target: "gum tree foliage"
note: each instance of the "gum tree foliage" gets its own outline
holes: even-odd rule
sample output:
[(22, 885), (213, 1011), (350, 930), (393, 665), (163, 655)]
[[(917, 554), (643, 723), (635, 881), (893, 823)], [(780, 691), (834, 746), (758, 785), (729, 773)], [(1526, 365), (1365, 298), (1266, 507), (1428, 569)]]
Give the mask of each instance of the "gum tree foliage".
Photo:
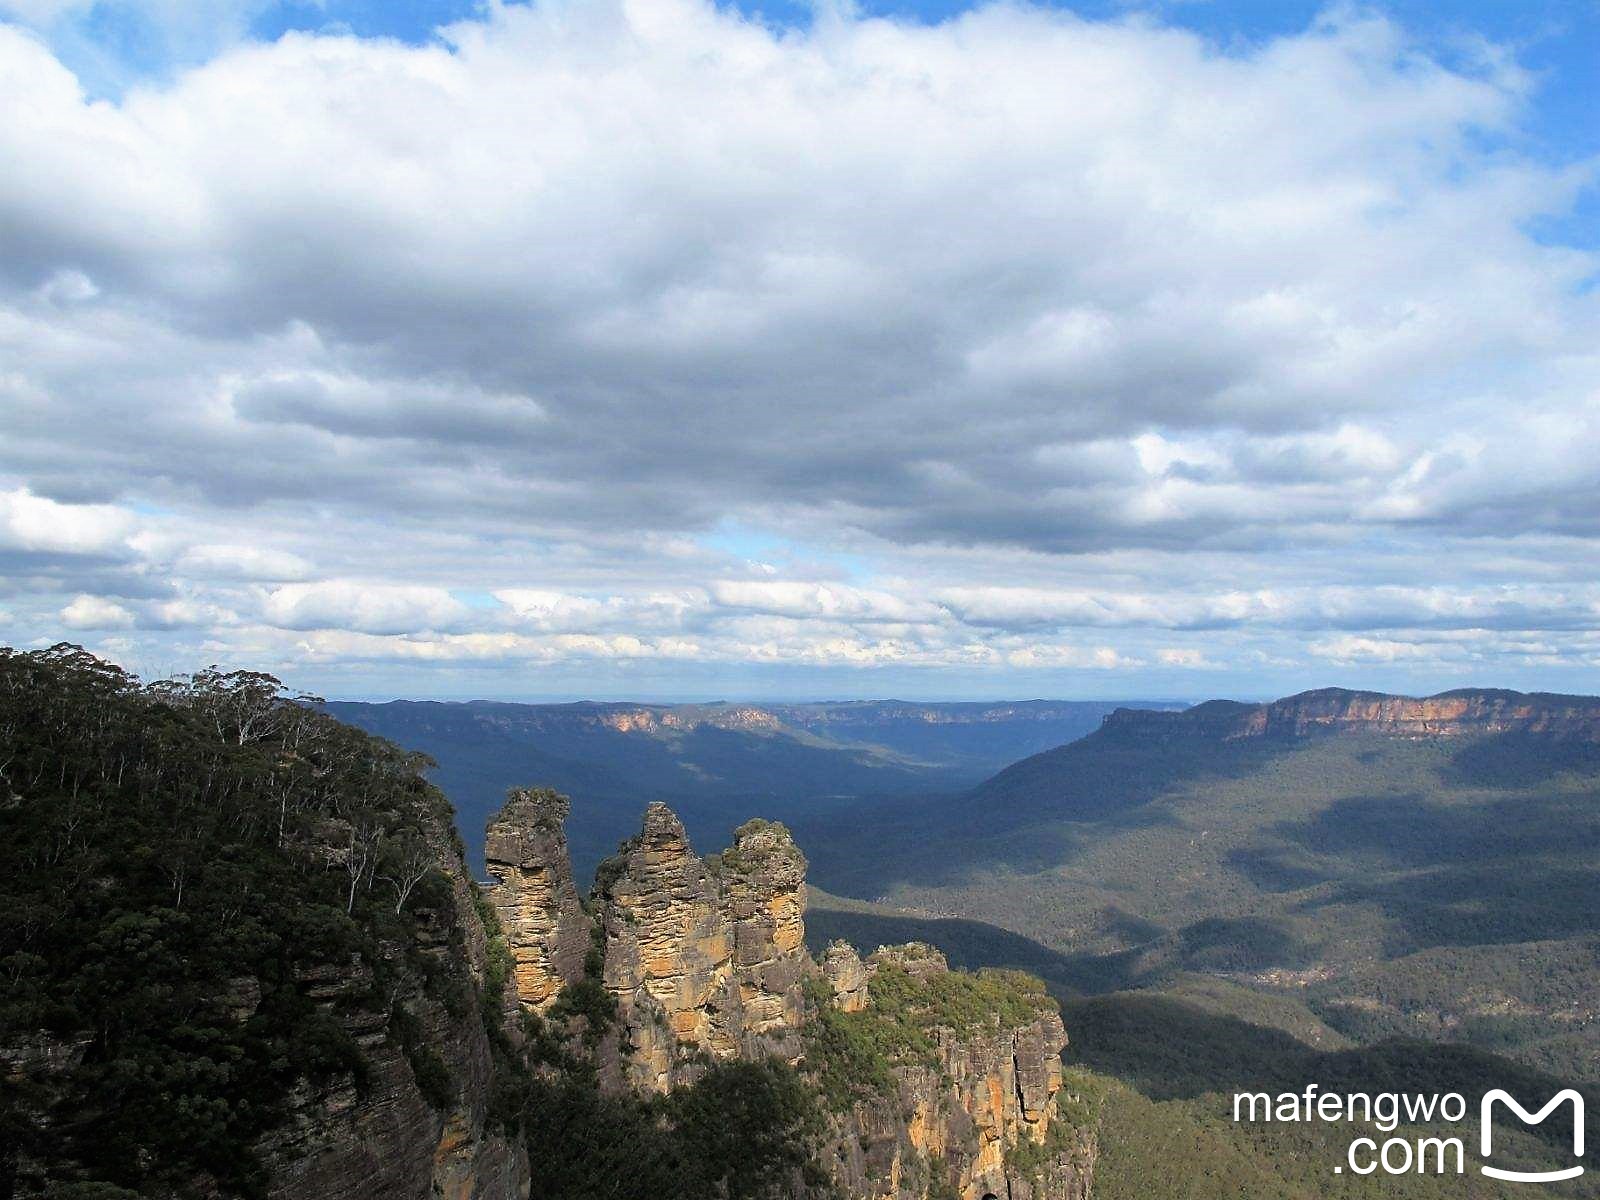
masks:
[[(531, 1016), (525, 1047), (514, 1046), (501, 1025), (510, 959), (491, 907), (478, 898), (489, 950), (484, 986), (475, 990), (460, 953), (442, 960), (418, 947), (462, 938), (448, 880), (437, 867), (452, 835), (450, 806), (421, 776), (429, 761), (336, 721), (265, 674), (213, 670), (146, 684), (73, 645), (35, 651), (0, 650), (0, 1081), (0, 1193), (78, 1200), (261, 1195), (269, 1180), (252, 1147), (286, 1116), (286, 1096), (298, 1082), (366, 1081), (367, 1064), (339, 1017), (349, 1007), (382, 1012), (425, 1101), (444, 1109), (458, 1089), (419, 1012), (430, 1001), (459, 1018), (478, 1008), (494, 1054), (492, 1122), (526, 1141), (547, 1197), (824, 1197), (831, 1192), (815, 1160), (822, 1119), (815, 1093), (782, 1062), (713, 1064), (696, 1085), (659, 1098), (607, 1095), (598, 1085), (591, 1045)], [(614, 1015), (597, 948), (553, 1014), (603, 1034)], [(309, 981), (333, 974), (351, 984), (334, 1007), (310, 999)]]
[[(363, 1058), (335, 1014), (306, 996), (307, 974), (330, 967), (371, 983), (349, 1002), (390, 1013), (390, 1037), (406, 1043), (420, 984), (412, 931), (418, 921), (449, 921), (453, 912), (433, 848), (449, 836), (449, 806), (420, 776), (426, 760), (339, 723), (265, 674), (217, 670), (146, 684), (71, 644), (38, 651), (0, 650), (0, 1052), (22, 1068), (0, 1095), (0, 1194), (8, 1194), (20, 1169), (27, 1185), (184, 1196), (213, 1183), (232, 1195), (258, 1192), (264, 1180), (249, 1146), (283, 1117), (285, 1094), (299, 1080), (363, 1075)], [(443, 1103), (452, 1087), (430, 1068), (427, 1095)]]

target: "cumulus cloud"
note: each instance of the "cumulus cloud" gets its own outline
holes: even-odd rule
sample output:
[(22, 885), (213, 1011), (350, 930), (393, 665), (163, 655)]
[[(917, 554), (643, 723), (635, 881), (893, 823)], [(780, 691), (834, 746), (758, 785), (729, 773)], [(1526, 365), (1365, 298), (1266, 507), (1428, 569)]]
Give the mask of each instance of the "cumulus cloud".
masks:
[(111, 505), (65, 504), (31, 493), (26, 487), (0, 492), (0, 548), (71, 555), (114, 555), (124, 553), (137, 524), (133, 515), (124, 509)]
[(902, 621), (933, 618), (938, 611), (926, 604), (881, 590), (864, 589), (836, 582), (810, 582), (794, 580), (715, 581), (709, 588), (714, 601), (725, 608), (799, 618), (811, 617), (868, 621)]
[[(24, 167), (0, 178), (0, 477), (0, 544), (16, 626), (43, 636), (85, 597), (100, 597), (176, 653), (267, 655), (278, 664), (663, 662), (1006, 671), (1249, 672), (1251, 663), (1418, 663), (1396, 631), (1490, 630), (1506, 663), (1582, 656), (1598, 612), (1584, 569), (1600, 531), (1600, 336), (1594, 254), (1530, 237), (1530, 221), (1566, 208), (1593, 173), (1521, 149), (1534, 81), (1502, 52), (1469, 69), (1445, 65), (1395, 23), (1342, 8), (1293, 36), (1238, 50), (1146, 20), (1097, 22), (1031, 4), (988, 4), (933, 25), (825, 12), (806, 29), (779, 32), (703, 0), (492, 5), (423, 47), (330, 34), (173, 52), (192, 66), (99, 102), (40, 38), (0, 24), (0, 157)], [(74, 19), (74, 5), (35, 0), (8, 11), (40, 30)], [(217, 0), (212, 24), (240, 31), (251, 6)], [(175, 11), (157, 19), (175, 47), (195, 33)], [(748, 548), (716, 539), (728, 524), (762, 532)]]
[(63, 626), (72, 630), (93, 630), (130, 628), (134, 623), (134, 616), (129, 610), (114, 602), (90, 595), (79, 595), (60, 611), (59, 618)]
[(261, 613), (277, 627), (302, 630), (344, 629), (377, 634), (404, 634), (422, 631), (448, 629), (460, 623), (467, 614), (467, 608), (444, 589), (417, 586), (374, 584), (342, 580), (328, 580), (306, 584), (289, 584), (266, 592), (262, 599)]
[(176, 565), (178, 570), (192, 577), (271, 581), (302, 580), (313, 574), (313, 564), (293, 553), (254, 545), (216, 544), (198, 544), (184, 550)]

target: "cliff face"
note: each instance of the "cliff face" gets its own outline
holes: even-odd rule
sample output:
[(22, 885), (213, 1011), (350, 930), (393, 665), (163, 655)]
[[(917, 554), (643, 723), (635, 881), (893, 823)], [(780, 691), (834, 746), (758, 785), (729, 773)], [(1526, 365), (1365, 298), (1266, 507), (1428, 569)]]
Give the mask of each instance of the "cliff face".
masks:
[[(371, 972), (354, 968), (345, 971), (325, 970), (298, 982), (322, 1015), (336, 1019), (353, 1038), (364, 1059), (362, 1072), (336, 1075), (319, 1086), (303, 1082), (288, 1099), (289, 1118), (258, 1145), (272, 1200), (368, 1200), (375, 1195), (407, 1200), (528, 1200), (531, 1168), (523, 1145), (491, 1128), (488, 1118), (493, 1066), (487, 1035), (474, 1003), (461, 1008), (446, 1003), (406, 973), (390, 985), (414, 1024), (405, 1038), (394, 1037), (389, 1014), (374, 1007)], [(487, 941), (460, 853), (446, 827), (434, 825), (427, 838), (435, 866), (449, 883), (450, 903), (416, 933), (418, 948), (433, 965), (429, 970), (467, 992), (484, 981)], [(443, 1090), (425, 1094), (421, 1080), (424, 1059), (443, 1071)], [(251, 1003), (247, 988), (239, 1015)]]
[[(919, 987), (935, 997), (959, 980), (936, 951), (920, 946), (881, 949), (865, 961), (845, 943), (835, 943), (819, 966), (804, 949), (805, 859), (783, 826), (755, 820), (738, 829), (733, 847), (704, 861), (694, 853), (675, 814), (653, 803), (638, 835), (601, 868), (591, 906), (603, 934), (604, 958), (600, 982), (617, 1007), (616, 1027), (592, 1049), (605, 1086), (658, 1094), (695, 1080), (708, 1060), (780, 1058), (811, 1077), (823, 1069), (814, 1033), (827, 1018), (859, 1022), (900, 1019), (874, 1010), (873, 979), (895, 987), (882, 1003), (904, 1006)], [(824, 1158), (843, 1194), (864, 1200), (921, 1200), (954, 1187), (963, 1200), (1002, 1195), (1012, 1200), (1083, 1200), (1093, 1170), (1093, 1137), (1063, 1129), (1056, 1113), (1066, 1032), (1054, 1007), (1040, 994), (970, 1028), (933, 1024), (919, 1038), (920, 1052), (831, 1110)], [(495, 901), (510, 945), (547, 946), (567, 927), (566, 915), (552, 921), (547, 881), (571, 876), (563, 864), (522, 858), (517, 873), (502, 873)], [(491, 824), (491, 843), (563, 853), (558, 838), (534, 839), (520, 826), (548, 818), (554, 807), (529, 807), (514, 800)], [(514, 976), (523, 1006), (546, 1005), (548, 971)]]
[[(491, 1119), (498, 1021), (482, 1017), (490, 948), (446, 800), (421, 777), (419, 761), (284, 696), (269, 675), (211, 670), (148, 686), (70, 645), (34, 653), (0, 650), (0, 758), (11, 770), (0, 786), (0, 909), (28, 919), (0, 922), (0, 960), (8, 965), (0, 999), (0, 1197), (114, 1196), (193, 1200), (260, 1194), (276, 1200), (524, 1200), (530, 1190), (527, 1153)], [(62, 812), (70, 813), (72, 838), (55, 833)]]
[[(921, 1200), (942, 1183), (967, 1200), (993, 1195), (1014, 1200), (1087, 1200), (1097, 1152), (1092, 1131), (1068, 1129), (1061, 1120), (1056, 1105), (1062, 1086), (1061, 1054), (1068, 1035), (1054, 1007), (1041, 1004), (1025, 1015), (997, 1016), (978, 1028), (961, 1030), (937, 1024), (930, 1029), (932, 1048), (922, 1061), (893, 1066), (891, 1094), (858, 1099), (836, 1122), (834, 1172), (848, 1195), (876, 1200)], [(882, 947), (865, 962), (867, 1000), (835, 990), (835, 1007), (872, 1017), (871, 986), (885, 968), (897, 974), (894, 991), (914, 1009), (937, 1008), (940, 986), (951, 973), (942, 954), (928, 946)], [(853, 979), (844, 951), (831, 949), (827, 959)]]
[(860, 1012), (866, 1008), (868, 1000), (868, 979), (867, 972), (856, 950), (846, 942), (836, 941), (827, 946), (822, 965), (824, 975), (833, 993), (831, 1004), (842, 1012)]
[(1298, 737), (1321, 732), (1344, 733), (1365, 732), (1412, 738), (1521, 734), (1569, 741), (1600, 742), (1600, 699), (1470, 688), (1421, 698), (1323, 688), (1260, 705), (1215, 700), (1178, 713), (1120, 709), (1107, 717), (1103, 726), (1109, 731), (1157, 737), (1181, 733), (1230, 739), (1261, 737)]

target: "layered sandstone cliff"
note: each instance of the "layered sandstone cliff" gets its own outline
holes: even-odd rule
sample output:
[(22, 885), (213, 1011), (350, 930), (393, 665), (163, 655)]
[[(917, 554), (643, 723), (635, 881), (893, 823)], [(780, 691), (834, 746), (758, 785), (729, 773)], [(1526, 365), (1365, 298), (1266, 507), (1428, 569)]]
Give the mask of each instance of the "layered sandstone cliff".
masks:
[(803, 944), (804, 859), (783, 827), (754, 821), (739, 829), (735, 845), (710, 863), (696, 856), (677, 817), (663, 804), (650, 805), (640, 834), (602, 867), (596, 898), (605, 938), (603, 983), (616, 1000), (626, 1043), (632, 1047), (623, 1064), (625, 1078), (636, 1088), (657, 1093), (693, 1078), (700, 1055), (716, 1058), (777, 1056), (793, 1063), (799, 1054), (797, 1034), (804, 1013), (800, 982), (809, 964)]
[[(960, 1022), (939, 1024), (937, 999), (952, 990), (974, 995), (937, 952), (925, 946), (882, 948), (865, 961), (844, 942), (830, 946), (820, 966), (804, 947), (805, 859), (783, 826), (754, 820), (739, 828), (732, 847), (704, 860), (694, 853), (679, 819), (663, 804), (650, 805), (640, 833), (600, 868), (590, 908), (604, 939), (599, 981), (615, 1005), (615, 1025), (589, 1047), (604, 1086), (657, 1094), (694, 1081), (710, 1060), (779, 1058), (809, 1075), (821, 1070), (826, 1041), (814, 1036), (825, 1022), (922, 1021), (916, 1053), (886, 1066), (886, 1074), (851, 1084), (843, 1102), (831, 1105), (825, 1159), (844, 1195), (865, 1200), (922, 1200), (954, 1190), (965, 1200), (1001, 1195), (1011, 1200), (1083, 1200), (1095, 1157), (1091, 1134), (1063, 1129), (1056, 1114), (1066, 1034), (1053, 1004), (1039, 990), (974, 1024), (967, 1004)], [(562, 942), (569, 927), (586, 931), (588, 918), (555, 901), (551, 881), (571, 878), (565, 862), (537, 861), (537, 853), (564, 856), (564, 844), (547, 828), (528, 828), (565, 812), (559, 805), (514, 800), (492, 823), (490, 846), (515, 846), (520, 857), (502, 856), (495, 899), (509, 945), (534, 948), (539, 970), (518, 970), (513, 979), (521, 1004), (560, 1014), (546, 1002), (555, 959), (547, 948)], [(886, 988), (880, 1011), (874, 1009), (873, 979)], [(932, 1007), (919, 1007), (923, 988)]]
[(548, 789), (513, 789), (501, 811), (488, 823), (485, 848), (486, 868), (495, 885), (486, 891), (504, 932), (512, 959), (515, 995), (527, 1008), (541, 1013), (548, 1009), (564, 986), (580, 977), (589, 941), (589, 923), (573, 879), (563, 825), (571, 808), (568, 798)]
[(831, 1004), (842, 1012), (860, 1012), (866, 1008), (868, 1000), (868, 977), (866, 968), (854, 947), (840, 939), (827, 946), (822, 963), (823, 972), (832, 992)]
[[(927, 945), (881, 948), (865, 961), (867, 1002), (835, 992), (836, 1007), (871, 1021), (873, 980), (892, 993), (897, 1022), (909, 1013), (931, 1020), (928, 1051), (891, 1066), (892, 1090), (858, 1098), (837, 1121), (834, 1171), (848, 1195), (873, 1200), (917, 1200), (952, 1189), (966, 1200), (992, 1195), (1010, 1200), (1085, 1200), (1089, 1193), (1097, 1151), (1092, 1130), (1074, 1130), (1062, 1123), (1056, 1104), (1062, 1088), (1061, 1052), (1068, 1042), (1059, 1014), (1041, 993), (1023, 1016), (997, 1014), (969, 1029), (940, 1023), (940, 998), (950, 972), (943, 955)], [(852, 981), (845, 955), (831, 948), (828, 957)]]
[(1317, 733), (1371, 733), (1410, 738), (1524, 735), (1579, 742), (1600, 742), (1600, 702), (1593, 698), (1484, 689), (1464, 689), (1421, 698), (1323, 688), (1259, 705), (1215, 700), (1178, 713), (1118, 709), (1104, 720), (1106, 730), (1153, 737), (1190, 734), (1230, 739), (1262, 737), (1297, 737)]

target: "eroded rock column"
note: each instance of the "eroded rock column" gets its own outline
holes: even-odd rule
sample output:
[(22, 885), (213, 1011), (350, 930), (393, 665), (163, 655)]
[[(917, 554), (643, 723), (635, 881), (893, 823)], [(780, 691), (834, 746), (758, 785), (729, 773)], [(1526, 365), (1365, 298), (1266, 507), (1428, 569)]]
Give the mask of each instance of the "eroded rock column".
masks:
[(804, 1018), (803, 978), (810, 965), (804, 943), (805, 876), (806, 860), (783, 825), (756, 819), (738, 828), (734, 846), (719, 856), (723, 904), (734, 935), (733, 970), (740, 994), (746, 1052), (752, 1055), (775, 1054), (794, 1062), (799, 1056), (798, 1032)]
[(705, 864), (693, 853), (681, 822), (664, 804), (650, 804), (641, 833), (602, 868), (601, 894), (606, 942), (604, 985), (615, 997), (633, 1049), (626, 1071), (634, 1085), (660, 1092), (678, 1081), (674, 1074), (685, 1049), (697, 1049), (723, 1059), (738, 1054), (742, 1019), (739, 991), (732, 978), (733, 933), (721, 907), (717, 884)]
[(589, 942), (590, 921), (584, 912), (573, 879), (563, 826), (571, 801), (550, 789), (515, 789), (487, 827), (486, 856), (488, 873), (496, 882), (487, 895), (496, 911), (512, 957), (515, 998), (524, 1006), (542, 1014), (552, 1003), (563, 986), (580, 978)]

